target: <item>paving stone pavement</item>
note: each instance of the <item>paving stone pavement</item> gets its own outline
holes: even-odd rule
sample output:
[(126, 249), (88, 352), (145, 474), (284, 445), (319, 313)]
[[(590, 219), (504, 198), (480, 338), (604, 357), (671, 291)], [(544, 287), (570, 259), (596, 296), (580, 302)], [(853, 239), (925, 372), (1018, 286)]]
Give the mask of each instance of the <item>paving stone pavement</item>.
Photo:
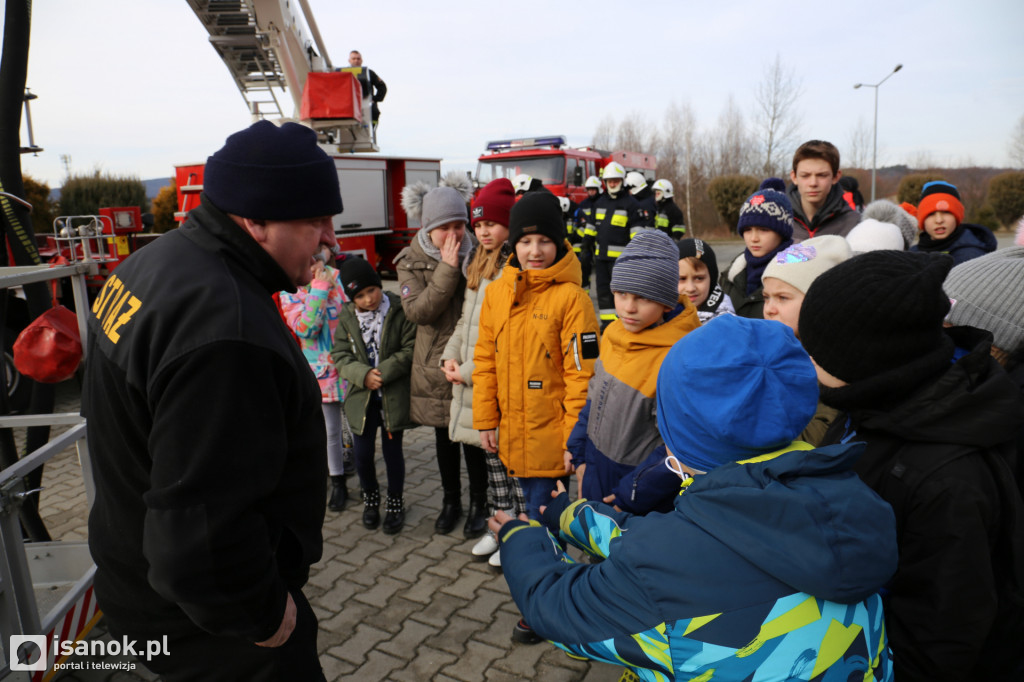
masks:
[[(607, 682), (618, 680), (622, 668), (573, 660), (547, 642), (531, 646), (511, 643), (510, 635), (519, 615), (501, 575), (472, 560), (470, 550), (476, 540), (464, 540), (460, 526), (449, 536), (433, 534), (433, 523), (441, 507), (441, 490), (431, 429), (419, 428), (405, 433), (407, 522), (405, 528), (393, 537), (361, 526), (361, 505), (352, 498), (343, 513), (328, 512), (323, 529), (324, 557), (313, 569), (304, 591), (319, 618), (319, 657), (328, 680), (372, 680), (464, 682), (521, 680)], [(56, 540), (85, 540), (87, 509), (75, 448), (71, 448), (46, 465), (40, 502), (45, 522)], [(84, 661), (102, 661), (134, 666), (132, 670), (62, 671), (52, 679), (62, 682), (125, 682), (157, 679), (131, 657), (79, 657)], [(65, 382), (59, 389), (57, 412), (78, 412), (78, 394), (73, 382)], [(110, 639), (101, 621), (89, 637)], [(350, 497), (356, 497), (358, 485), (355, 478), (349, 480)], [(379, 464), (379, 476), (384, 480), (383, 463)]]

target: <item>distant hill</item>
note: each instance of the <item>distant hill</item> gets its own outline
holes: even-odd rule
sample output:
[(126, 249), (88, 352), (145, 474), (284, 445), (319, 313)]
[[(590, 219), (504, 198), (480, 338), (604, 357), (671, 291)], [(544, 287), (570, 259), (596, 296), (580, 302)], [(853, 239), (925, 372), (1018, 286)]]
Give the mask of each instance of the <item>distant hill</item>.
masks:
[[(142, 180), (143, 185), (145, 186), (147, 198), (151, 201), (155, 198), (161, 189), (172, 183), (173, 177), (167, 177), (165, 178), (158, 178)], [(61, 188), (56, 188), (50, 190), (50, 196), (54, 201), (59, 200), (61, 193)]]

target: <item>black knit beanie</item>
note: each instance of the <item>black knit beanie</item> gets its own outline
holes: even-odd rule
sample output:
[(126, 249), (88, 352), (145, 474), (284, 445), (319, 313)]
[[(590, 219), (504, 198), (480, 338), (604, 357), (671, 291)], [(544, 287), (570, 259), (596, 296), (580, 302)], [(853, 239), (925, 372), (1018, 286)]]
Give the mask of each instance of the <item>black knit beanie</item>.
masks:
[(288, 220), (332, 216), (342, 212), (343, 208), (337, 171), (333, 160), (318, 146), (316, 133), (308, 127), (295, 123), (286, 123), (279, 127), (268, 121), (262, 120), (228, 137), (224, 146), (206, 160), (203, 182), (204, 192), (216, 207), (224, 212), (256, 220)]
[(368, 261), (360, 257), (348, 257), (340, 266), (340, 277), (344, 291), (349, 300), (353, 300), (363, 290), (372, 286), (382, 287), (382, 281), (378, 273)]
[(943, 320), (950, 308), (950, 302), (943, 290), (943, 283), (953, 264), (952, 258), (946, 255), (882, 250), (862, 254), (839, 264), (819, 276), (806, 292), (799, 316), (800, 337), (806, 350), (825, 371), (849, 384), (912, 363), (918, 358), (948, 344), (943, 331)]
[(702, 240), (698, 239), (682, 239), (677, 242), (680, 260), (687, 257), (694, 257), (702, 261), (708, 269), (711, 286), (712, 290), (718, 283), (719, 273), (715, 254), (711, 246)]
[(556, 262), (566, 253), (565, 245), (566, 229), (559, 200), (554, 194), (545, 191), (527, 193), (511, 208), (508, 243), (514, 248), (517, 242), (525, 235), (539, 233), (551, 239), (558, 246)]

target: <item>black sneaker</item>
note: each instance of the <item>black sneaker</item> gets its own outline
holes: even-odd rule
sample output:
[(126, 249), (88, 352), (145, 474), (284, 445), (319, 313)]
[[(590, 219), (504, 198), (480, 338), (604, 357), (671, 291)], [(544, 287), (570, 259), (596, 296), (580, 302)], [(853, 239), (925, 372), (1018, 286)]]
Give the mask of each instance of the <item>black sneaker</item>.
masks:
[(535, 644), (544, 640), (521, 618), (515, 626), (512, 635), (512, 641), (524, 644)]

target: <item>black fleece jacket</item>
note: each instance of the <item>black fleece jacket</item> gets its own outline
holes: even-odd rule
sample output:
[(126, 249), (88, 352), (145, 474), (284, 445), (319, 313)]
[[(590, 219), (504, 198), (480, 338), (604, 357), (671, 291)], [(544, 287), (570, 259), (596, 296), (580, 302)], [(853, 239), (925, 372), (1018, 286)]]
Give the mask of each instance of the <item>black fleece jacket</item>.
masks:
[(109, 279), (92, 308), (82, 404), (87, 423), (97, 496), (89, 517), (89, 543), (97, 568), (95, 590), (99, 605), (117, 630), (137, 637), (203, 631), (258, 641), (270, 638), (282, 621), (288, 589), (297, 590), (307, 581), (310, 565), (321, 557), (326, 482), (325, 431), (317, 382), (270, 298), (274, 291), (294, 288), (281, 268), (255, 241), (204, 197), (183, 226), (129, 257)]
[[(1014, 473), (1017, 469), (1016, 437), (1024, 421), (1024, 410), (1017, 387), (990, 355), (991, 334), (967, 326), (945, 330), (963, 355), (951, 363), (947, 351), (933, 348), (936, 363), (914, 363), (838, 389), (822, 388), (821, 401), (848, 413), (837, 418), (822, 444), (836, 443), (850, 438), (849, 425), (856, 431), (851, 440), (867, 442), (867, 449), (855, 467), (862, 480), (895, 508), (899, 549), (899, 566), (885, 593), (886, 626), (893, 655), (895, 679), (903, 681), (983, 680), (1008, 682), (1024, 679), (1024, 530), (1024, 508)], [(924, 371), (926, 364), (939, 369)]]

